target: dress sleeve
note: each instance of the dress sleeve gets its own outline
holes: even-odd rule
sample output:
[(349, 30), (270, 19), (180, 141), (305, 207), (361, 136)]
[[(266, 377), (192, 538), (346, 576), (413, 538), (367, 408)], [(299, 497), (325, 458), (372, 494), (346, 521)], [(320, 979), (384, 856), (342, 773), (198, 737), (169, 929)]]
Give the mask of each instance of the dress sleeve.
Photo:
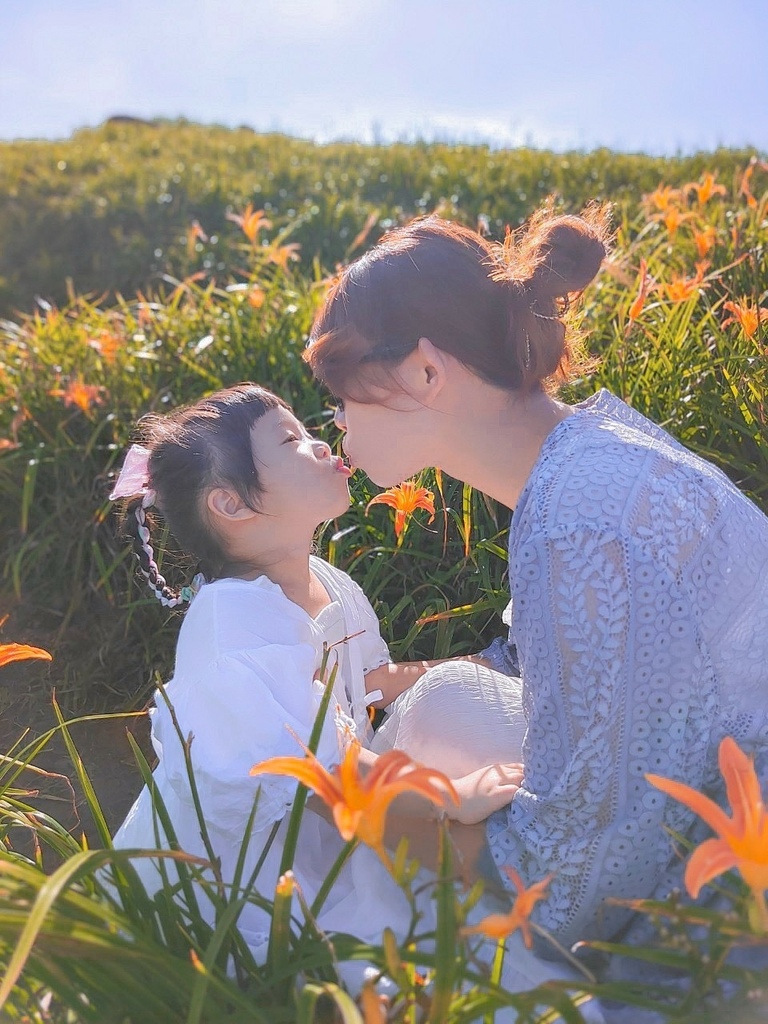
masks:
[(592, 937), (611, 937), (628, 921), (629, 911), (607, 904), (606, 899), (649, 897), (674, 858), (666, 827), (685, 833), (691, 825), (692, 813), (650, 786), (643, 776), (650, 771), (702, 786), (716, 694), (711, 661), (700, 643), (690, 594), (677, 582), (677, 574), (658, 546), (650, 553), (636, 540), (613, 531), (571, 527), (548, 535), (532, 531), (517, 547), (514, 565), (515, 632), (522, 669), (528, 730), (523, 748), (526, 780), (510, 806), (489, 819), (489, 842), (497, 867), (514, 866), (529, 883), (553, 872), (549, 898), (539, 905), (539, 923), (565, 944)]
[(478, 656), (483, 658), (490, 663), (493, 669), (500, 673), (512, 676), (520, 676), (520, 668), (516, 644), (513, 639), (512, 620), (513, 603), (511, 600), (502, 613), (502, 620), (508, 627), (508, 637), (496, 637), (487, 648), (480, 652)]
[[(249, 776), (250, 767), (270, 757), (281, 755), (303, 756), (299, 740), (307, 744), (318, 710), (323, 687), (313, 681), (317, 654), (311, 644), (303, 643), (292, 645), (272, 645), (219, 657), (179, 690), (169, 687), (169, 694), (182, 736), (191, 738), (190, 753), (196, 786), (207, 824), (225, 831), (243, 830), (258, 792), (255, 832), (267, 828), (291, 807), (296, 788), (294, 780), (279, 776)], [(186, 803), (192, 800), (182, 744), (162, 695), (158, 697), (153, 722), (153, 740), (172, 788)], [(332, 714), (329, 708), (317, 756), (329, 768), (339, 760), (339, 743)]]
[(356, 641), (359, 645), (362, 661), (363, 673), (367, 674), (377, 668), (392, 661), (388, 646), (381, 635), (379, 620), (370, 602), (362, 589), (351, 577), (347, 577), (348, 581), (348, 593), (350, 598), (354, 603), (356, 612), (363, 631)]

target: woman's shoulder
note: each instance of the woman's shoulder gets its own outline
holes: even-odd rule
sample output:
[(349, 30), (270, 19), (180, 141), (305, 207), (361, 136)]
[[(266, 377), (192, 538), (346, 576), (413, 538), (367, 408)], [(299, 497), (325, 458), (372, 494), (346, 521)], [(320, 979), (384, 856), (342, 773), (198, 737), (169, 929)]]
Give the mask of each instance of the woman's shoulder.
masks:
[(561, 422), (546, 442), (515, 513), (517, 520), (527, 519), (546, 532), (576, 525), (636, 533), (639, 521), (669, 520), (673, 512), (677, 518), (686, 517), (686, 510), (701, 523), (711, 522), (725, 502), (746, 501), (720, 469), (689, 450), (662, 428), (605, 390), (575, 407), (573, 414)]

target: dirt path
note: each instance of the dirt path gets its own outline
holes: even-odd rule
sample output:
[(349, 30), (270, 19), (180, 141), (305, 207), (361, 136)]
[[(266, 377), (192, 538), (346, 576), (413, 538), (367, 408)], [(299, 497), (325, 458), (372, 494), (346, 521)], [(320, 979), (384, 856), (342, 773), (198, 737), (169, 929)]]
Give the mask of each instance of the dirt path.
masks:
[[(127, 717), (113, 717), (71, 725), (70, 731), (111, 832), (115, 832), (141, 788), (142, 783), (127, 736), (129, 730), (138, 742), (151, 764), (153, 755), (149, 738), (148, 715)], [(26, 772), (15, 782), (16, 787), (39, 791), (39, 795), (29, 800), (32, 805), (55, 818), (77, 837), (84, 831), (91, 846), (101, 845), (70, 757), (62, 738), (57, 733), (34, 759), (34, 764), (49, 775)], [(27, 729), (22, 745), (27, 746), (57, 724), (53, 709), (49, 703), (31, 707), (28, 701), (11, 701), (4, 677), (0, 721), (0, 754), (6, 755)], [(14, 830), (11, 840), (16, 847), (25, 848), (26, 844), (20, 830)]]

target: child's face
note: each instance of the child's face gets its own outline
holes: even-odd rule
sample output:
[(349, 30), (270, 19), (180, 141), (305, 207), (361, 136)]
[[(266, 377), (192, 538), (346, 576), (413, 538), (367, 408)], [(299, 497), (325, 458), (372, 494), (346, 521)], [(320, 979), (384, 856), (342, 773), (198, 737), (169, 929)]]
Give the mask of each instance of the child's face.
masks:
[(268, 411), (256, 422), (251, 432), (251, 445), (263, 492), (259, 499), (259, 513), (277, 517), (286, 522), (309, 523), (312, 527), (342, 514), (348, 508), (350, 500), (348, 482), (350, 471), (338, 456), (333, 455), (327, 443), (309, 434), (301, 422), (287, 409), (281, 407)]

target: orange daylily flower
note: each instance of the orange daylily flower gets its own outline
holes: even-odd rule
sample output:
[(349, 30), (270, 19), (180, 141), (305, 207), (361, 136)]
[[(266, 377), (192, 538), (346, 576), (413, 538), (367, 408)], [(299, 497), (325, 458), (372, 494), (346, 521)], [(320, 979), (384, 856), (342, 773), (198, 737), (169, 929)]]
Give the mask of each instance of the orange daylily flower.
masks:
[(255, 309), (261, 308), (266, 298), (266, 294), (262, 288), (255, 284), (249, 291), (247, 295), (247, 300), (250, 306)]
[(718, 837), (706, 840), (691, 855), (685, 870), (685, 886), (694, 900), (704, 885), (726, 871), (737, 868), (754, 895), (763, 926), (768, 930), (768, 911), (765, 900), (765, 892), (768, 887), (768, 812), (762, 797), (760, 783), (751, 758), (741, 750), (733, 738), (725, 737), (719, 746), (719, 767), (725, 783), (727, 798), (732, 810), (731, 818), (715, 802), (698, 791), (682, 783), (652, 774), (645, 774), (649, 783), (690, 808), (711, 827)]
[(694, 231), (694, 240), (697, 249), (697, 253), (700, 258), (705, 258), (714, 245), (716, 240), (717, 232), (713, 225), (707, 225), (700, 231)]
[(110, 365), (115, 362), (117, 355), (123, 344), (121, 339), (108, 331), (102, 331), (99, 336), (88, 340), (88, 345), (96, 350), (104, 359)]
[(665, 211), (678, 202), (681, 197), (681, 193), (679, 189), (675, 189), (670, 186), (660, 185), (654, 192), (644, 195), (642, 200), (646, 207), (653, 208), (660, 211)]
[(713, 195), (726, 195), (726, 188), (721, 184), (715, 184), (715, 179), (716, 175), (708, 171), (703, 174), (699, 183), (691, 182), (683, 186), (683, 190), (686, 194), (690, 191), (695, 191), (699, 205), (704, 205)]
[(692, 277), (686, 277), (682, 275), (675, 276), (669, 283), (663, 285), (663, 289), (666, 294), (668, 299), (673, 302), (682, 302), (689, 299), (698, 292), (699, 288), (707, 286), (702, 284), (705, 270), (709, 265), (702, 263), (697, 265), (697, 273)]
[(267, 218), (264, 210), (254, 210), (253, 206), (249, 201), (243, 214), (226, 213), (226, 218), (232, 221), (242, 228), (244, 233), (251, 243), (255, 243), (258, 233), (262, 229), (267, 229), (272, 226), (271, 221)]
[(399, 546), (409, 519), (417, 509), (423, 509), (431, 514), (429, 524), (434, 520), (435, 513), (433, 492), (424, 487), (419, 487), (412, 481), (406, 481), (400, 485), (389, 489), (371, 499), (368, 503), (365, 510), (366, 516), (371, 506), (378, 504), (384, 504), (395, 508), (395, 522), (394, 527)]
[(362, 1012), (364, 1024), (387, 1024), (387, 1008), (389, 1004), (389, 998), (379, 994), (371, 981), (366, 981), (363, 986), (358, 999), (359, 1007)]
[(550, 875), (526, 888), (518, 873), (513, 868), (504, 866), (504, 870), (517, 889), (517, 894), (514, 904), (509, 912), (491, 914), (474, 926), (462, 928), (462, 934), (481, 934), (489, 938), (499, 940), (507, 937), (519, 929), (522, 933), (525, 946), (530, 949), (533, 943), (530, 921), (531, 914), (536, 904), (547, 896), (547, 889), (553, 876)]
[(639, 273), (637, 282), (638, 290), (635, 298), (629, 308), (628, 313), (628, 319), (632, 323), (638, 318), (644, 307), (646, 299), (653, 287), (655, 283), (654, 279), (648, 274), (646, 259), (641, 259)]
[[(12, 419), (10, 424), (11, 438), (0, 438), (0, 451), (5, 450), (16, 450), (20, 445), (18, 438), (19, 431), (25, 420), (29, 415), (26, 409), (22, 406), (17, 410)], [(2, 622), (0, 620), (0, 627)]]
[(389, 858), (384, 849), (384, 832), (389, 805), (402, 792), (419, 793), (437, 805), (445, 806), (449, 799), (458, 806), (458, 797), (450, 780), (443, 773), (414, 763), (403, 751), (391, 750), (381, 754), (365, 777), (361, 777), (358, 765), (361, 745), (356, 739), (348, 746), (340, 764), (330, 773), (311, 752), (307, 751), (305, 757), (273, 757), (254, 766), (249, 773), (253, 776), (266, 773), (290, 776), (314, 790), (318, 797), (331, 809), (335, 823), (342, 838), (347, 841), (356, 838), (376, 851), (385, 863), (389, 864)]
[(79, 376), (69, 381), (65, 389), (55, 388), (48, 391), (49, 395), (62, 398), (66, 406), (76, 406), (86, 414), (94, 404), (101, 404), (103, 400), (100, 394), (104, 389), (97, 386), (85, 384)]
[(209, 239), (206, 233), (200, 224), (198, 220), (194, 219), (187, 231), (187, 254), (190, 258), (195, 254), (197, 243), (200, 242), (207, 243)]
[(15, 643), (8, 644), (0, 644), (0, 668), (12, 662), (30, 659), (37, 659), (51, 661), (53, 656), (45, 650), (27, 645)]
[(736, 302), (728, 301), (723, 304), (723, 308), (734, 315), (721, 322), (723, 328), (733, 323), (738, 323), (748, 338), (752, 338), (762, 323), (768, 320), (768, 308), (758, 306), (747, 298), (743, 298)]
[(739, 192), (744, 196), (749, 207), (753, 208), (757, 206), (757, 201), (751, 190), (751, 178), (753, 174), (755, 165), (752, 161), (745, 170), (742, 176)]
[(650, 219), (662, 222), (671, 238), (675, 237), (679, 228), (682, 223), (691, 218), (692, 214), (689, 212), (684, 212), (675, 206), (670, 206)]
[(289, 261), (298, 261), (300, 258), (298, 254), (301, 247), (300, 243), (291, 243), (284, 245), (270, 248), (269, 253), (269, 260), (279, 266), (283, 271), (287, 271)]

